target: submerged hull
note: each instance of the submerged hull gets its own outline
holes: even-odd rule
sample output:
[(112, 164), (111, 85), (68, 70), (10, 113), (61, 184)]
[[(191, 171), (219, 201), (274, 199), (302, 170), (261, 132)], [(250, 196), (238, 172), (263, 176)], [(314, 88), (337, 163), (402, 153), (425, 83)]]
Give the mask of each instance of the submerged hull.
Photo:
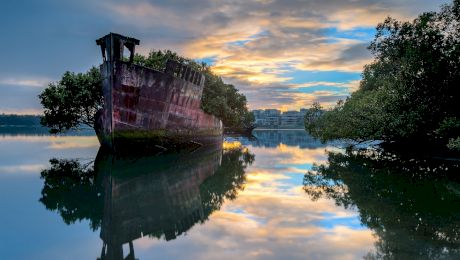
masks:
[(101, 66), (101, 72), (104, 79), (103, 84), (104, 108), (97, 113), (96, 132), (101, 144), (114, 150), (143, 146), (159, 147), (163, 149), (167, 149), (190, 144), (204, 145), (221, 141), (223, 131), (222, 122), (214, 116), (205, 113), (200, 107), (202, 93), (204, 85), (204, 76), (188, 67), (174, 61), (168, 61), (165, 72), (161, 72), (120, 60), (112, 59), (104, 62)]

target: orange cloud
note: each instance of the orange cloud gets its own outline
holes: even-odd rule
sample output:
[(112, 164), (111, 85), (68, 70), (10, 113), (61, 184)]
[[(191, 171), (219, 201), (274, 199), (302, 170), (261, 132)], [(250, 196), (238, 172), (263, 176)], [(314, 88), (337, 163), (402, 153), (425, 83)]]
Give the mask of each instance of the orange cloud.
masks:
[[(144, 1), (128, 4), (112, 3), (106, 5), (110, 10), (115, 12), (129, 23), (149, 29), (160, 26), (169, 31), (177, 31), (180, 40), (170, 41), (161, 45), (170, 48), (174, 48), (189, 57), (199, 59), (212, 57), (215, 62), (212, 67), (213, 71), (230, 81), (242, 83), (246, 85), (241, 91), (246, 94), (252, 93), (249, 104), (251, 108), (267, 108), (296, 109), (309, 106), (317, 100), (327, 107), (333, 106), (337, 101), (356, 89), (357, 84), (353, 82), (347, 93), (317, 93), (317, 96), (293, 91), (283, 91), (262, 93), (269, 85), (278, 84), (284, 87), (292, 88), (288, 82), (294, 78), (285, 76), (285, 72), (294, 71), (322, 71), (361, 72), (364, 65), (372, 61), (372, 57), (365, 47), (371, 39), (364, 40), (360, 37), (344, 37), (339, 34), (328, 34), (321, 30), (330, 28), (340, 31), (346, 31), (353, 35), (353, 28), (373, 28), (389, 14), (400, 19), (410, 19), (422, 10), (439, 5), (427, 2), (411, 0), (403, 2), (392, 0), (377, 3), (373, 1), (287, 1), (272, 0), (223, 2), (206, 1), (194, 1), (194, 5)], [(141, 47), (144, 53), (147, 47)], [(155, 36), (152, 41), (158, 41)]]

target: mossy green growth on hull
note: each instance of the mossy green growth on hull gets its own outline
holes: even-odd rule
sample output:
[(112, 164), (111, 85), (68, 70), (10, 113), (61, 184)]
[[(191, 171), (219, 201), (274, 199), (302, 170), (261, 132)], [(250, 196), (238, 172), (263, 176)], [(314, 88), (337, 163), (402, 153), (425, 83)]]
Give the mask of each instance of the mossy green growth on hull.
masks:
[(223, 140), (222, 131), (214, 129), (198, 130), (193, 131), (189, 130), (177, 131), (169, 131), (165, 129), (158, 129), (156, 130), (131, 130), (115, 131), (113, 135), (107, 134), (98, 134), (99, 142), (105, 147), (118, 153), (134, 154), (180, 150), (202, 146), (215, 145), (221, 143)]

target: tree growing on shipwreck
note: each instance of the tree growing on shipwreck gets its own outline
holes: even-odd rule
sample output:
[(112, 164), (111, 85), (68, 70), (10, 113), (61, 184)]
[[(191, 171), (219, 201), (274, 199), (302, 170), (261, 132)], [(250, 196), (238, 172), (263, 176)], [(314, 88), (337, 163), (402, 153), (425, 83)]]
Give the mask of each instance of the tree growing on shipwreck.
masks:
[[(41, 120), (42, 125), (50, 128), (52, 133), (62, 133), (73, 129), (77, 129), (84, 125), (95, 128), (96, 112), (103, 107), (102, 78), (99, 69), (93, 67), (84, 73), (65, 72), (60, 81), (50, 83), (48, 86), (39, 96), (40, 101), (44, 109), (44, 115)], [(187, 65), (198, 71), (202, 72), (206, 78), (201, 101), (201, 108), (207, 113), (215, 116), (221, 120), (225, 127), (234, 128), (247, 128), (252, 126), (254, 119), (253, 115), (248, 110), (246, 97), (233, 85), (224, 83), (221, 77), (215, 74), (209, 66), (204, 63), (198, 63), (188, 58), (181, 56), (174, 52), (169, 50), (153, 50), (146, 56), (135, 54), (132, 63), (160, 71), (165, 71), (167, 60), (174, 60)]]
[(71, 129), (76, 129), (83, 125), (94, 127), (95, 121), (95, 114), (103, 106), (103, 99), (101, 83), (102, 79), (99, 69), (93, 67), (85, 73), (75, 73), (67, 71), (63, 75), (60, 81), (49, 84), (47, 88), (39, 95), (40, 101), (44, 109), (44, 115), (41, 119), (41, 125), (51, 128), (50, 133), (61, 133)]

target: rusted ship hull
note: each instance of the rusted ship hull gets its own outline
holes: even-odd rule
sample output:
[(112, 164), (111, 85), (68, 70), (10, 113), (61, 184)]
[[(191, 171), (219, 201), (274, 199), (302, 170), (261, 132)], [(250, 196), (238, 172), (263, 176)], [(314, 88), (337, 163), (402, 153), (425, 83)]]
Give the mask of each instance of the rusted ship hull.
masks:
[[(205, 79), (203, 75), (185, 65), (172, 61), (168, 61), (165, 72), (158, 71), (112, 57), (101, 64), (101, 72), (104, 79), (103, 84), (104, 108), (97, 114), (96, 132), (101, 144), (114, 150), (127, 148), (144, 147), (158, 147), (166, 149), (192, 144), (204, 145), (221, 141), (223, 131), (222, 122), (217, 118), (202, 111), (200, 107), (202, 93)], [(126, 43), (110, 34), (102, 39), (117, 50)]]

